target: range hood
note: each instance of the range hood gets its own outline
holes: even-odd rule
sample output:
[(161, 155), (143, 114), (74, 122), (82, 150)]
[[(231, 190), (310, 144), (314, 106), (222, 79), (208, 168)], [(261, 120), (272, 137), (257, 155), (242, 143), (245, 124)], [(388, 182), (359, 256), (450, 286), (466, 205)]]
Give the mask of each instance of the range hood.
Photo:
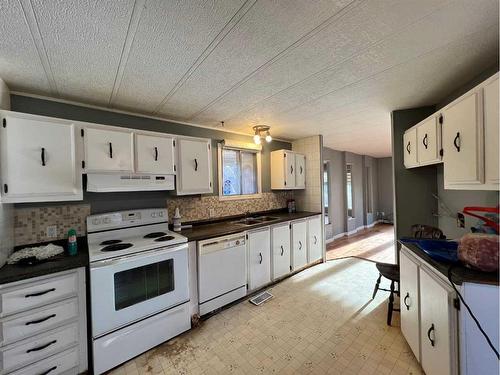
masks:
[(89, 173), (87, 176), (87, 186), (86, 190), (90, 192), (115, 192), (138, 191), (149, 191), (174, 190), (175, 186), (175, 175), (157, 174), (150, 174), (126, 173), (122, 174), (118, 173), (108, 174), (99, 174)]

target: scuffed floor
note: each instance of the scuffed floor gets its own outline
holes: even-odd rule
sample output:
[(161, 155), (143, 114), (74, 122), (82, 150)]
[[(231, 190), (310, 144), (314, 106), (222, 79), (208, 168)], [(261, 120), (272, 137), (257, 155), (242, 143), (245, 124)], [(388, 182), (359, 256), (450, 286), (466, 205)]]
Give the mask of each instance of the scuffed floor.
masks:
[(182, 335), (132, 360), (111, 372), (115, 374), (254, 374), (422, 374), (420, 367), (402, 336), (399, 327), (399, 313), (394, 314), (392, 328), (386, 325), (387, 293), (380, 290), (375, 300), (370, 300), (374, 284), (378, 275), (374, 263), (353, 258), (347, 258), (318, 265), (304, 271), (272, 287), (270, 291), (275, 297), (258, 308), (246, 301), (234, 306), (203, 322), (201, 326)]

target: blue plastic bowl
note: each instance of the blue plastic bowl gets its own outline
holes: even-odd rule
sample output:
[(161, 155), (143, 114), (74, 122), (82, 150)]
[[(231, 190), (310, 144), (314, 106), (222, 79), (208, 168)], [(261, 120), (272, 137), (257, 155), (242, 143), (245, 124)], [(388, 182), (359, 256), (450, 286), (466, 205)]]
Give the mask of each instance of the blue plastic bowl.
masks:
[(405, 238), (401, 239), (401, 243), (411, 243), (416, 245), (424, 252), (433, 259), (437, 261), (449, 263), (458, 263), (458, 242), (454, 241), (424, 239)]

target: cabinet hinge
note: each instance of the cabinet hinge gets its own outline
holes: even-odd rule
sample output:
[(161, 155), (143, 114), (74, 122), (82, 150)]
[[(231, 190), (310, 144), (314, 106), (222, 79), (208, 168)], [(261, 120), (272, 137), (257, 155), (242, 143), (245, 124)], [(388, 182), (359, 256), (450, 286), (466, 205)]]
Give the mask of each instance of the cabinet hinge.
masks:
[(80, 133), (82, 138), (83, 136), (84, 138), (84, 129), (81, 129)]
[(293, 228), (292, 227), (291, 222), (289, 225), (289, 229)]
[(284, 185), (286, 186), (286, 181), (284, 181)]
[(176, 166), (175, 164), (173, 170), (174, 168), (174, 173), (176, 170)]
[(6, 128), (7, 124), (7, 122), (5, 118), (3, 120), (3, 127)]
[(287, 155), (288, 154), (284, 153), (284, 157), (285, 159)]
[(460, 300), (458, 298), (454, 298), (453, 301), (453, 306), (458, 310), (460, 310)]
[(248, 241), (248, 234), (246, 234), (246, 238)]
[(292, 271), (292, 266), (289, 266), (290, 271)]
[(439, 123), (439, 124), (443, 124), (443, 117), (441, 114), (439, 117), (439, 121), (438, 119)]
[(8, 193), (8, 185), (6, 184), (4, 184), (4, 193)]
[(173, 147), (176, 147), (176, 141), (174, 138), (173, 143)]
[(208, 146), (208, 150), (211, 150), (211, 146), (209, 142)]
[(85, 162), (83, 159), (81, 165), (82, 165), (82, 169), (85, 169)]
[(443, 148), (441, 148), (439, 152), (440, 156), (443, 156), (444, 152)]
[(209, 182), (209, 186), (212, 187), (212, 182)]

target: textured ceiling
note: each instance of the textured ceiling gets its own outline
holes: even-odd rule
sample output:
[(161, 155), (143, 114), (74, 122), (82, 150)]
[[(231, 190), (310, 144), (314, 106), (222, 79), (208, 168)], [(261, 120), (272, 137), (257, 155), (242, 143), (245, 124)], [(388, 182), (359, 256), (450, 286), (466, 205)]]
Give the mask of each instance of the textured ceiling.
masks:
[(274, 136), (290, 140), (323, 133), (325, 145), (332, 148), (380, 157), (390, 155), (390, 112), (395, 109), (434, 104), (482, 71), (498, 62), (499, 26), (498, 0), (313, 0), (222, 0), (218, 1), (172, 0), (0, 0), (0, 75), (12, 90), (135, 112), (202, 125), (216, 126), (223, 120), (228, 130), (250, 133), (252, 124), (270, 124)]

